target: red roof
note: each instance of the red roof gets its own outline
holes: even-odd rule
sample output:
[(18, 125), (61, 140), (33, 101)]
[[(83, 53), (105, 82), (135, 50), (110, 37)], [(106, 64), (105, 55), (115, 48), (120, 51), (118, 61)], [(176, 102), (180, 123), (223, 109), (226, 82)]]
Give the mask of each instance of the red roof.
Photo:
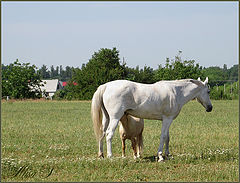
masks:
[[(62, 85), (65, 87), (67, 84), (67, 82), (62, 82)], [(78, 84), (75, 82), (72, 83), (76, 86)]]

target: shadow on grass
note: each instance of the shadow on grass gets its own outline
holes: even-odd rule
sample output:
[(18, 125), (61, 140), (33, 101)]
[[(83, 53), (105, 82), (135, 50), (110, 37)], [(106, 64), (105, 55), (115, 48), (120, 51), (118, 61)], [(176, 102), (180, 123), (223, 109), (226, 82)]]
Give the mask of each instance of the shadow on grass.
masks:
[[(232, 150), (230, 149), (218, 150), (205, 150), (203, 151), (199, 154), (189, 154), (191, 153), (185, 154), (178, 154), (171, 156), (169, 157), (171, 158), (167, 158), (164, 156), (163, 155), (164, 161), (179, 162), (179, 161), (187, 163), (196, 163), (197, 161), (216, 162), (227, 162), (231, 161), (232, 162), (238, 159), (238, 155), (236, 152), (232, 152)], [(142, 159), (146, 161), (147, 162), (157, 162), (157, 157), (155, 156), (147, 156)]]
[(149, 157), (145, 157), (142, 159), (152, 162), (156, 162), (156, 156), (147, 156)]

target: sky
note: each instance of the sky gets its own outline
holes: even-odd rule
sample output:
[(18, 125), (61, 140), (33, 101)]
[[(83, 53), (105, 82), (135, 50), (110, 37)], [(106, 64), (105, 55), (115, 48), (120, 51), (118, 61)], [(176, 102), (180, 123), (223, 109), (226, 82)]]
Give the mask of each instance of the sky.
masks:
[(239, 62), (239, 8), (238, 1), (233, 2), (159, 2), (89, 2), (2, 2), (1, 31), (1, 62), (6, 65), (12, 63), (17, 59), (22, 63), (30, 62), (38, 67), (46, 64), (50, 70), (50, 65), (67, 67), (68, 66), (81, 68), (82, 64), (87, 63), (94, 53), (98, 51), (102, 48), (107, 48), (111, 49), (115, 46), (119, 52), (120, 61), (124, 60), (129, 67), (136, 67), (137, 65), (141, 68), (148, 66), (156, 70), (160, 64), (164, 66), (167, 58), (173, 59), (181, 51), (180, 57), (184, 60), (192, 60), (204, 67), (216, 66), (223, 67), (223, 64), (227, 64), (228, 68)]

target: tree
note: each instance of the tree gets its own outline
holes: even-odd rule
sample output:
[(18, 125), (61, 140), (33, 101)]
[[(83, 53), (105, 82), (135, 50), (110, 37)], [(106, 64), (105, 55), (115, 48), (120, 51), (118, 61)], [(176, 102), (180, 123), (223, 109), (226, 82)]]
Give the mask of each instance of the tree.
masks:
[(139, 67), (138, 65), (135, 69), (133, 68), (126, 67), (124, 68), (125, 72), (125, 77), (124, 77), (125, 79), (141, 83), (146, 83), (148, 84), (153, 83), (155, 82), (154, 77), (154, 70), (151, 68), (146, 66), (145, 65), (143, 69), (139, 69)]
[(74, 69), (68, 66), (66, 66), (66, 77), (67, 79), (71, 79), (72, 77), (72, 70)]
[(162, 67), (162, 65), (159, 65), (159, 68), (156, 70), (155, 75), (155, 80), (168, 80), (185, 79), (189, 78), (196, 79), (201, 76), (202, 76), (202, 67), (197, 63), (196, 65), (194, 60), (188, 60), (182, 61), (180, 56), (175, 56), (175, 58), (170, 64), (170, 61), (168, 57), (166, 60), (165, 67)]
[(55, 70), (53, 64), (50, 69), (50, 74), (51, 78), (54, 78), (55, 74)]
[(212, 86), (217, 85), (215, 84), (222, 85), (226, 82), (223, 80), (226, 80), (225, 75), (223, 71), (224, 70), (219, 67), (215, 66), (216, 67), (210, 67), (206, 68), (203, 70), (203, 74), (208, 77), (210, 82), (208, 83)]
[(41, 80), (40, 79), (40, 75), (35, 72), (36, 66), (34, 65), (30, 65), (30, 63), (25, 63), (21, 64), (18, 60), (18, 59), (12, 64), (11, 64), (4, 69), (2, 73), (2, 95), (5, 96), (9, 96), (16, 99), (31, 98), (36, 98), (41, 96), (40, 88), (40, 84)]
[(96, 90), (98, 86), (107, 82), (118, 79), (123, 79), (124, 77), (124, 66), (120, 64), (119, 53), (119, 51), (115, 48), (111, 49), (103, 48), (96, 52), (92, 55), (92, 57), (87, 64), (83, 64), (81, 69), (74, 69), (72, 80), (72, 82), (77, 82), (78, 85), (76, 86), (70, 84), (69, 87), (72, 87), (72, 93), (67, 94), (71, 95), (76, 98), (83, 99), (91, 99), (93, 94)]
[(229, 80), (232, 80), (237, 81), (238, 79), (238, 74), (239, 66), (238, 64), (234, 65), (232, 65), (234, 66), (229, 69), (228, 68), (228, 72)]
[(48, 70), (46, 65), (44, 65), (41, 67), (42, 68), (38, 70), (38, 72), (42, 79), (46, 79), (50, 78), (50, 74)]
[(59, 77), (59, 66), (57, 66), (55, 72), (55, 76)]

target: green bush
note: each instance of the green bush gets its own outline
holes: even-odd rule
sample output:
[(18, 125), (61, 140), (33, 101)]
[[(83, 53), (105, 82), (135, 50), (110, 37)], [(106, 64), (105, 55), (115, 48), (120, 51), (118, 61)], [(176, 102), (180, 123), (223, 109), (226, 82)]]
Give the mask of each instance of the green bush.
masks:
[(225, 92), (224, 89), (224, 85), (220, 86), (215, 86), (211, 88), (210, 98), (212, 99), (219, 100), (223, 99), (224, 100), (229, 100), (238, 99), (239, 95), (239, 86), (238, 82), (234, 82), (236, 83), (231, 83), (225, 84)]
[(36, 70), (36, 65), (30, 65), (30, 63), (25, 63), (21, 64), (17, 59), (14, 63), (4, 67), (2, 71), (2, 96), (8, 96), (11, 98), (17, 99), (34, 98), (39, 98), (41, 97), (40, 84), (41, 80), (40, 79), (40, 75), (36, 73), (35, 68)]

